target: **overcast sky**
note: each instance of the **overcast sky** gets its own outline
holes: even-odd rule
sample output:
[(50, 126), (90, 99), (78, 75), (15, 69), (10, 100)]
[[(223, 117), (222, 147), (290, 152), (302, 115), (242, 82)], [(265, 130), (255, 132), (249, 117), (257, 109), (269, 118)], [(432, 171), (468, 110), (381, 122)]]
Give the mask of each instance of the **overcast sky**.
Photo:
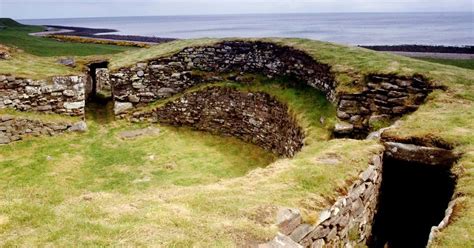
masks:
[(0, 17), (9, 17), (19, 19), (48, 18), (131, 16), (176, 15), (236, 14), (243, 13), (295, 13), (299, 12), (306, 13), (329, 12), (422, 12), (473, 11), (473, 0), (135, 0), (16, 0), (0, 0)]

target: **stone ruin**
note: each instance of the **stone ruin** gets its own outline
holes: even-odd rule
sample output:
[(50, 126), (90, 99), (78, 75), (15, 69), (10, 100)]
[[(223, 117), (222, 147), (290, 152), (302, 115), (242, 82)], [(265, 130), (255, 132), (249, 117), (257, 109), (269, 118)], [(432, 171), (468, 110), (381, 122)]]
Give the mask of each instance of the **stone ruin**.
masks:
[[(134, 122), (159, 122), (176, 126), (189, 126), (199, 130), (234, 136), (283, 156), (293, 157), (303, 146), (304, 134), (284, 104), (265, 93), (260, 92), (244, 93), (232, 88), (218, 87), (206, 87), (194, 92), (185, 92), (193, 87), (223, 81), (223, 74), (236, 73), (260, 74), (270, 78), (283, 77), (303, 83), (323, 92), (329, 101), (336, 105), (338, 122), (334, 129), (334, 137), (364, 138), (383, 122), (392, 122), (405, 114), (416, 111), (433, 89), (423, 76), (365, 75), (363, 88), (357, 93), (336, 91), (337, 84), (331, 66), (319, 62), (307, 54), (293, 48), (265, 42), (227, 41), (213, 45), (186, 48), (170, 56), (140, 62), (130, 66), (111, 71), (107, 69), (108, 61), (91, 62), (87, 75), (54, 77), (49, 81), (20, 78), (9, 75), (0, 75), (0, 108), (10, 108), (22, 111), (32, 111), (84, 117), (87, 103), (100, 95), (114, 102), (114, 116)], [(374, 157), (367, 170), (363, 172), (348, 190), (348, 194), (338, 199), (333, 206), (322, 212), (318, 222), (314, 224), (303, 223), (297, 210), (286, 210), (278, 217), (279, 235), (260, 247), (316, 247), (345, 245), (349, 247), (368, 244), (372, 247), (378, 247), (385, 242), (403, 242), (389, 234), (394, 230), (383, 230), (387, 223), (391, 223), (383, 212), (392, 210), (384, 208), (384, 189), (389, 192), (392, 185), (383, 184), (387, 176), (382, 168), (385, 160), (388, 164), (437, 165), (443, 169), (441, 173), (448, 188), (454, 189), (455, 182), (449, 180), (449, 170), (458, 157), (448, 149), (427, 147), (402, 143), (391, 143), (388, 139), (386, 152)], [(0, 120), (0, 143), (7, 143), (20, 139), (25, 135), (55, 134), (66, 131), (85, 130), (85, 123), (70, 123), (54, 124), (3, 116)], [(441, 215), (451, 199), (452, 192), (445, 192), (445, 198), (437, 209), (437, 215)], [(163, 99), (172, 99), (164, 105), (147, 109), (148, 104)], [(429, 226), (439, 220), (430, 219)], [(178, 99), (170, 98), (182, 94)], [(419, 242), (427, 242), (425, 238)]]

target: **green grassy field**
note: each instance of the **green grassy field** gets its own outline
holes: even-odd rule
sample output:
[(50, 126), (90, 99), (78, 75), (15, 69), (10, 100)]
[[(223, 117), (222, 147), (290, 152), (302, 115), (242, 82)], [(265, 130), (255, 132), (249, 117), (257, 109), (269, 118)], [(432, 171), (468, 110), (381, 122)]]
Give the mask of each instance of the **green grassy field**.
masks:
[(67, 42), (62, 42), (47, 38), (31, 36), (29, 33), (44, 31), (42, 26), (34, 26), (22, 25), (10, 19), (4, 18), (0, 18), (0, 30), (0, 43), (21, 49), (31, 54), (39, 56), (85, 56), (89, 55), (112, 54), (121, 52), (135, 48), (128, 47), (109, 45), (90, 44)]
[[(382, 147), (370, 141), (335, 141), (327, 142), (334, 119), (335, 109), (320, 92), (308, 87), (296, 88), (257, 77), (255, 86), (226, 85), (222, 87), (238, 87), (245, 91), (266, 91), (289, 105), (290, 112), (295, 115), (307, 134), (303, 151), (294, 159), (280, 159), (256, 146), (245, 143), (234, 138), (226, 138), (189, 130), (156, 125), (160, 130), (160, 134), (131, 140), (123, 140), (118, 137), (119, 132), (145, 127), (119, 121), (107, 124), (89, 121), (89, 132), (85, 134), (70, 134), (54, 137), (28, 139), (2, 148), (0, 155), (0, 246), (12, 247), (17, 246), (146, 246), (155, 245), (171, 247), (227, 247), (248, 242), (262, 242), (274, 234), (273, 217), (278, 207), (298, 204), (316, 193), (324, 194), (327, 198), (310, 200), (311, 210), (305, 213), (308, 221), (316, 219), (317, 211), (324, 207), (329, 199), (337, 196), (336, 188), (344, 186), (365, 167), (371, 155)], [(341, 164), (337, 166), (324, 164), (328, 157), (340, 159)], [(344, 147), (344, 152), (335, 155), (333, 151)], [(319, 121), (322, 116), (327, 119), (323, 125)]]
[(468, 69), (474, 70), (474, 59), (445, 59), (427, 58), (420, 58), (418, 59), (430, 62), (442, 64), (455, 66)]
[[(232, 139), (213, 136), (189, 130), (158, 126), (162, 131), (159, 135), (127, 141), (117, 138), (117, 132), (143, 127), (122, 122), (103, 123), (89, 122), (91, 131), (85, 134), (70, 134), (49, 138), (34, 138), (3, 147), (0, 153), (0, 246), (12, 247), (21, 246), (153, 246), (176, 247), (233, 247), (237, 244), (254, 244), (273, 237), (278, 229), (273, 225), (278, 207), (293, 207), (301, 209), (307, 222), (313, 223), (321, 210), (329, 206), (351, 183), (358, 173), (365, 169), (371, 156), (384, 148), (375, 141), (337, 139), (328, 141), (335, 111), (321, 93), (311, 89), (290, 87), (283, 81), (269, 81), (256, 77), (257, 84), (248, 86), (223, 83), (225, 87), (236, 87), (244, 91), (264, 91), (285, 102), (306, 133), (305, 146), (293, 159), (279, 159), (251, 145)], [(336, 76), (339, 92), (359, 92), (365, 85), (364, 76), (373, 73), (404, 75), (423, 74), (434, 85), (443, 86), (446, 90), (435, 90), (417, 111), (404, 117), (399, 125), (385, 133), (387, 137), (447, 142), (463, 155), (453, 171), (459, 178), (455, 195), (459, 197), (453, 220), (435, 241), (434, 247), (472, 247), (474, 243), (474, 77), (472, 70), (352, 47), (302, 39), (262, 39), (279, 44), (291, 46), (306, 52), (318, 61), (329, 64)], [(212, 44), (221, 41), (216, 39), (175, 41), (145, 49), (132, 50), (117, 54), (98, 56), (110, 60), (112, 70), (142, 61), (169, 55), (188, 46)], [(61, 73), (65, 74), (78, 72), (65, 67), (59, 67), (49, 58), (33, 56), (26, 53), (14, 53), (12, 59), (0, 62), (0, 73), (6, 72), (39, 78)], [(327, 163), (328, 158), (340, 161), (337, 165)], [(319, 122), (320, 116), (326, 118), (324, 125)]]

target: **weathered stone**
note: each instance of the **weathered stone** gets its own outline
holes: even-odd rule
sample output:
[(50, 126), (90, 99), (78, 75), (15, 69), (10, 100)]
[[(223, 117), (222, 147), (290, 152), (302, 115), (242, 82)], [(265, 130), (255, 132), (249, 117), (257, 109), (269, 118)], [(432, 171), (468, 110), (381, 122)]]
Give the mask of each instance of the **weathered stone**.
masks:
[(392, 142), (385, 142), (384, 144), (386, 148), (385, 155), (389, 157), (394, 159), (436, 166), (445, 167), (451, 167), (459, 157), (458, 154), (453, 153), (452, 151), (440, 148), (432, 147), (419, 146), (411, 144), (407, 144)]
[(295, 242), (289, 237), (281, 233), (278, 233), (276, 237), (274, 239), (267, 243), (258, 245), (258, 248), (302, 248), (304, 247)]
[(350, 115), (343, 111), (339, 110), (337, 112), (337, 117), (344, 120), (345, 119), (349, 119), (350, 117)]
[(302, 218), (299, 210), (298, 209), (294, 209), (284, 208), (286, 209), (282, 209), (278, 212), (277, 217), (276, 223), (279, 228), (281, 233), (288, 235), (294, 231), (296, 227), (300, 225), (302, 220)]
[(298, 242), (299, 242), (315, 229), (315, 226), (314, 226), (307, 224), (303, 224), (301, 225), (300, 225), (291, 233), (290, 237), (293, 241)]
[(76, 65), (74, 58), (60, 58), (57, 62), (60, 64), (71, 67), (75, 67)]
[(78, 122), (72, 125), (68, 130), (68, 131), (75, 132), (86, 132), (87, 130), (87, 126), (86, 122), (82, 121), (81, 121), (79, 122)]
[(312, 245), (311, 244), (311, 248), (324, 248), (326, 243), (325, 243), (324, 239), (319, 239), (315, 241), (314, 241)]
[(4, 136), (0, 136), (0, 144), (9, 144), (11, 141), (9, 137)]
[(36, 95), (41, 93), (40, 89), (36, 87), (28, 86), (25, 87), (25, 92), (30, 95)]
[(138, 96), (134, 95), (129, 95), (128, 98), (129, 102), (135, 103), (139, 103), (140, 102), (140, 98)]
[(0, 117), (0, 121), (3, 122), (9, 121), (13, 119), (14, 119), (14, 117), (10, 115), (3, 115), (1, 116)]
[(177, 93), (174, 89), (170, 88), (160, 88), (157, 92), (158, 95), (163, 96), (170, 96), (176, 93)]
[(331, 212), (329, 210), (325, 210), (321, 212), (319, 217), (318, 224), (322, 223), (327, 220), (331, 217)]
[(340, 122), (335, 125), (335, 127), (334, 132), (340, 134), (348, 134), (352, 132), (354, 128), (354, 125), (349, 123), (344, 122)]
[(75, 91), (71, 90), (64, 90), (63, 93), (63, 95), (70, 97), (72, 97), (76, 95)]
[(44, 106), (39, 106), (35, 109), (38, 111), (48, 111), (52, 110), (52, 106), (48, 105), (42, 105)]
[(68, 102), (64, 103), (64, 108), (68, 110), (81, 109), (85, 107), (85, 102), (83, 101), (79, 101), (81, 102)]
[(114, 106), (114, 111), (115, 115), (121, 114), (124, 113), (133, 108), (133, 104), (129, 102), (121, 102), (115, 101)]

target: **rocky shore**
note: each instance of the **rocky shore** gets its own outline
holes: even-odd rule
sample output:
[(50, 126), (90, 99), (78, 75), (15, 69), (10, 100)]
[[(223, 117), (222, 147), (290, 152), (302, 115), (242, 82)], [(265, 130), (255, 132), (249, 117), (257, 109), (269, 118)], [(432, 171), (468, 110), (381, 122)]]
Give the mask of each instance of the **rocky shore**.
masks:
[[(165, 38), (145, 36), (129, 35), (108, 34), (106, 33), (111, 33), (118, 32), (118, 30), (110, 29), (103, 29), (91, 28), (77, 27), (63, 26), (51, 25), (47, 25), (50, 31), (57, 30), (61, 33), (55, 33), (60, 35), (69, 36), (75, 36), (91, 38), (112, 40), (119, 41), (130, 41), (137, 42), (156, 43), (158, 44), (172, 41), (177, 39), (171, 38)], [(67, 30), (67, 32), (63, 32), (60, 30)]]

